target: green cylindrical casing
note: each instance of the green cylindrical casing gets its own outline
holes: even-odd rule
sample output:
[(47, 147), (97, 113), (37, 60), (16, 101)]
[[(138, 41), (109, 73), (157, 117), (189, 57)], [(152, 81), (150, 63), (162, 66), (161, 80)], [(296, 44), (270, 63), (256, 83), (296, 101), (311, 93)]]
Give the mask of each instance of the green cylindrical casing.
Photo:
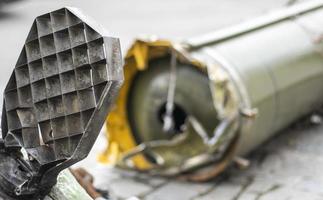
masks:
[(245, 108), (256, 108), (258, 113), (248, 130), (242, 131), (241, 136), (242, 141), (237, 152), (240, 154), (245, 154), (288, 125), (297, 119), (309, 113), (322, 104), (323, 100), (323, 44), (321, 40), (323, 35), (323, 9), (319, 8), (300, 15), (296, 15), (288, 18), (250, 31), (248, 30), (236, 36), (205, 45), (192, 52), (196, 56), (200, 57), (200, 53), (210, 62), (215, 64), (208, 65), (209, 69), (215, 66), (219, 66), (225, 70), (228, 74), (229, 78), (233, 83), (240, 99), (240, 107)]

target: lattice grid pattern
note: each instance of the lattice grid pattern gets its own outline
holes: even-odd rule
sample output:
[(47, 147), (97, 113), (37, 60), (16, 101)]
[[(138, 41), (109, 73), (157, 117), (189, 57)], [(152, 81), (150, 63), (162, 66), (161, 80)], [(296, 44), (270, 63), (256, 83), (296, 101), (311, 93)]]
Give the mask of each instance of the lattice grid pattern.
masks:
[(18, 139), (21, 145), (26, 148), (39, 148), (51, 152), (48, 154), (54, 154), (55, 160), (63, 159), (72, 155), (89, 122), (92, 115), (102, 95), (104, 89), (112, 78), (109, 72), (111, 67), (107, 55), (107, 51), (113, 51), (107, 43), (107, 38), (102, 36), (68, 9), (64, 8), (59, 10), (37, 17), (32, 27), (5, 92), (5, 100), (8, 131)]

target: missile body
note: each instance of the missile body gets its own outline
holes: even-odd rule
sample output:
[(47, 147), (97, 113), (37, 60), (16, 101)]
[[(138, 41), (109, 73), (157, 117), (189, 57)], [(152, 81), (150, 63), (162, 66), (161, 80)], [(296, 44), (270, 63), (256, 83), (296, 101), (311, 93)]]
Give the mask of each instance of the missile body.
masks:
[[(314, 1), (297, 5), (251, 21), (178, 43), (161, 40), (137, 40), (128, 52), (125, 64), (125, 83), (117, 100), (117, 106), (107, 120), (109, 147), (100, 160), (107, 162), (116, 163), (120, 166), (149, 172), (153, 174), (174, 175), (184, 172), (189, 172), (188, 180), (206, 180), (219, 174), (238, 156), (245, 155), (294, 121), (312, 112), (322, 104), (323, 100), (323, 17), (323, 1)], [(170, 128), (165, 132), (167, 109), (170, 109)], [(177, 61), (174, 66), (171, 59), (175, 57)], [(172, 89), (175, 95), (172, 99)]]

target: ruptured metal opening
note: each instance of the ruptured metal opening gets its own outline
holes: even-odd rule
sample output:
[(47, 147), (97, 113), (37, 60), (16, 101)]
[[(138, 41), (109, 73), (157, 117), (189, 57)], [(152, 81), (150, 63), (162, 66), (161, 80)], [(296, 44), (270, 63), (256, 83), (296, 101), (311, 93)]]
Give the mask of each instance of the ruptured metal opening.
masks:
[[(174, 109), (172, 113), (172, 118), (174, 121), (174, 126), (172, 131), (171, 131), (173, 134), (177, 134), (182, 133), (185, 128), (185, 122), (188, 116), (185, 110), (179, 105), (175, 103), (174, 105)], [(165, 103), (161, 105), (158, 112), (158, 117), (159, 121), (163, 124), (164, 122), (164, 116), (166, 112), (166, 103)]]
[[(173, 125), (171, 131), (165, 131), (163, 128), (165, 117), (167, 104), (167, 100), (170, 76), (170, 56), (161, 58), (150, 61), (149, 66), (146, 70), (137, 72), (132, 80), (127, 99), (127, 115), (132, 132), (137, 144), (151, 141), (166, 140), (170, 140), (179, 134), (184, 133), (188, 116), (193, 116), (201, 122), (206, 132), (211, 133), (216, 127), (218, 123), (217, 118), (217, 113), (212, 100), (212, 96), (209, 87), (209, 80), (206, 73), (192, 65), (182, 63), (178, 63), (176, 71), (177, 76), (174, 100), (174, 106), (171, 115), (173, 118)], [(215, 119), (213, 121), (209, 119)]]

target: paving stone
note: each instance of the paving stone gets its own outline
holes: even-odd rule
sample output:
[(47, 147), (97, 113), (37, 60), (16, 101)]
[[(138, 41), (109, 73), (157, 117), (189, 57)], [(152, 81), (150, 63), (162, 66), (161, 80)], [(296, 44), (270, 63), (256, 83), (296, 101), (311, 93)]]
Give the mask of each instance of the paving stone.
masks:
[[(240, 195), (239, 196), (237, 199), (234, 200), (257, 200), (256, 197), (257, 199), (257, 194), (251, 193), (243, 193)], [(282, 199), (278, 199), (276, 200), (280, 200)], [(272, 200), (274, 200), (273, 198)]]
[(244, 192), (245, 193), (250, 193), (259, 195), (265, 193), (266, 193), (270, 191), (276, 190), (276, 189), (281, 187), (281, 185), (274, 182), (269, 181), (265, 180), (261, 181), (255, 181), (249, 186), (247, 188)]
[(204, 193), (212, 188), (212, 184), (208, 183), (208, 184), (204, 183), (198, 184), (194, 183), (180, 182), (171, 182), (157, 189), (145, 197), (145, 200), (179, 200), (181, 199), (186, 200), (191, 199), (203, 193)]
[(152, 187), (157, 187), (163, 184), (168, 181), (167, 178), (165, 178), (157, 176), (152, 176), (146, 173), (140, 173), (140, 172), (124, 170), (115, 168), (114, 170), (120, 177), (128, 179), (131, 179), (135, 181), (143, 184), (148, 185)]
[(323, 195), (323, 189), (322, 191), (323, 185), (323, 181), (321, 180), (315, 179), (314, 177), (308, 178), (309, 177), (305, 177), (296, 184), (293, 187), (294, 190), (305, 192), (315, 194)]
[(169, 181), (167, 178), (160, 177), (156, 176), (151, 176), (147, 174), (139, 173), (133, 178), (137, 181), (140, 182), (141, 182), (145, 184), (147, 184), (153, 187), (159, 187), (159, 186), (164, 184)]
[(318, 194), (305, 192), (301, 191), (298, 191), (288, 187), (284, 188), (281, 188), (266, 194), (261, 196), (258, 200), (281, 200), (321, 200), (323, 197)]
[(208, 193), (199, 197), (195, 198), (195, 200), (215, 200), (213, 199), (220, 200), (232, 200), (236, 197), (237, 197), (243, 186), (242, 185), (238, 185), (228, 182), (227, 182), (216, 186), (215, 187), (215, 188)]
[(162, 178), (154, 177), (150, 179), (149, 180), (149, 184), (154, 187), (157, 187), (167, 182), (169, 180)]
[(140, 196), (145, 194), (146, 193), (147, 193), (153, 189), (151, 186), (138, 182), (134, 181), (136, 180), (123, 178), (121, 179), (115, 180), (114, 182), (110, 183), (109, 187), (109, 191), (111, 194), (112, 198), (117, 199), (124, 199), (129, 198), (135, 196)]
[(103, 190), (108, 190), (111, 183), (117, 180), (122, 179), (122, 177), (116, 170), (111, 168), (107, 168), (106, 166), (102, 166), (100, 167), (96, 167), (96, 170), (91, 170), (96, 172), (91, 174), (95, 177), (95, 181), (94, 183), (95, 187), (99, 188)]

